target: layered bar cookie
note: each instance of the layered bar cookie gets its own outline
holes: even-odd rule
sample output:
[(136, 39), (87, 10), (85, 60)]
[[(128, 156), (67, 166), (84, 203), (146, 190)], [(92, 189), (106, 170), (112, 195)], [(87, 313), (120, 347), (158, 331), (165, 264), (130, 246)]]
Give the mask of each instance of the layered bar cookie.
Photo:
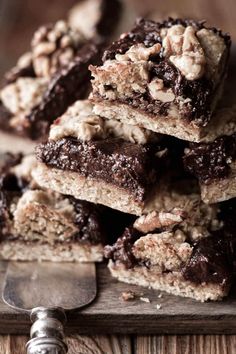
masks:
[(127, 125), (117, 121), (103, 119), (92, 112), (92, 105), (87, 101), (77, 101), (63, 116), (57, 119), (51, 127), (48, 141), (37, 146), (36, 154), (40, 163), (34, 173), (34, 177), (40, 186), (50, 188), (61, 193), (75, 196), (75, 197), (95, 203), (102, 204), (121, 211), (136, 215), (140, 215), (148, 202), (153, 196), (153, 191), (157, 191), (166, 150), (160, 145), (156, 134), (141, 128)]
[(130, 32), (122, 34), (119, 40), (113, 43), (105, 52), (103, 58), (103, 66), (90, 66), (93, 78), (92, 83), (93, 89), (91, 98), (95, 105), (94, 112), (109, 119), (118, 119), (125, 123), (137, 125), (156, 132), (171, 135), (184, 140), (199, 142), (204, 134), (221, 93), (227, 69), (231, 41), (229, 36), (214, 28), (207, 27), (204, 23), (191, 20), (170, 19), (159, 23), (142, 19), (137, 21), (136, 25)]
[(206, 203), (216, 203), (236, 197), (236, 135), (235, 133), (231, 135), (224, 135), (209, 143), (199, 143), (201, 144), (192, 143), (185, 149), (184, 162), (186, 169), (198, 179), (200, 186), (202, 200)]
[(111, 36), (112, 32), (114, 32), (117, 26), (122, 15), (122, 8), (123, 6), (119, 0), (83, 0), (78, 2), (70, 11), (68, 17), (68, 21), (71, 27), (78, 29), (87, 38), (92, 38), (96, 36), (109, 37)]
[[(74, 261), (78, 262), (101, 261), (103, 258), (103, 248), (106, 237), (111, 231), (116, 233), (123, 228), (126, 222), (129, 222), (130, 217), (121, 215), (117, 212), (111, 211), (104, 207), (100, 207), (72, 197), (59, 194), (49, 190), (44, 190), (39, 187), (32, 178), (31, 174), (36, 162), (32, 156), (28, 156), (24, 158), (20, 155), (5, 154), (1, 159), (0, 192), (0, 258), (7, 260), (11, 260), (30, 261), (34, 260), (43, 261)], [(107, 218), (113, 219), (113, 225), (106, 223)]]
[(111, 246), (105, 246), (105, 257), (109, 259), (108, 267), (115, 278), (126, 283), (135, 284), (167, 292), (176, 295), (193, 298), (200, 301), (215, 300), (220, 300), (229, 293), (233, 269), (232, 256), (230, 241), (225, 235), (222, 222), (218, 215), (219, 211), (217, 206), (206, 205), (200, 201), (200, 195), (194, 194), (184, 196), (177, 193), (163, 197), (163, 203), (159, 205), (160, 209), (139, 217), (134, 223), (132, 227), (127, 228), (121, 237)]
[(65, 21), (58, 21), (57, 23), (41, 27), (34, 35), (31, 47), (31, 51), (20, 58), (16, 66), (9, 72), (5, 76), (3, 86), (0, 92), (0, 129), (36, 140), (44, 137), (48, 132), (49, 127), (53, 120), (66, 111), (69, 105), (79, 98), (83, 98), (87, 95), (90, 84), (90, 74), (88, 68), (89, 64), (94, 64), (99, 62), (101, 45), (98, 41), (86, 39), (80, 31), (71, 28)]

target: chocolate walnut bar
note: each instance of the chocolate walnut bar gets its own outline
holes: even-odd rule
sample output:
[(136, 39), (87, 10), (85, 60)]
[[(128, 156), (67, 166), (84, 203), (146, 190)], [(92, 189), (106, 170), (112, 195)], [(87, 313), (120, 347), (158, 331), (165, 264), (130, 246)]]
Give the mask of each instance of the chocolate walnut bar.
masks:
[(212, 113), (221, 94), (224, 79), (226, 75), (230, 46), (230, 37), (215, 28), (206, 27), (204, 23), (191, 20), (171, 19), (159, 23), (148, 20), (138, 20), (135, 27), (129, 32), (121, 35), (119, 40), (113, 43), (105, 52), (103, 58), (103, 66), (90, 66), (93, 78), (92, 82), (93, 90), (91, 97), (95, 104), (95, 113), (110, 119), (118, 119), (126, 123), (136, 125), (161, 133), (175, 136), (181, 139), (198, 142), (206, 132), (206, 128), (211, 120)]
[(34, 177), (39, 185), (52, 189), (61, 193), (71, 195), (95, 203), (99, 203), (130, 214), (140, 215), (148, 202), (153, 196), (153, 190), (157, 191), (163, 164), (163, 158), (167, 152), (160, 145), (156, 134), (141, 128), (127, 125), (114, 120), (106, 120), (92, 113), (92, 105), (87, 101), (77, 101), (63, 116), (57, 119), (51, 127), (48, 141), (37, 146), (36, 155), (40, 163), (34, 173)]
[(31, 47), (31, 52), (23, 56), (18, 62), (15, 68), (6, 74), (3, 87), (0, 92), (0, 129), (27, 137), (34, 140), (41, 139), (48, 133), (49, 127), (53, 120), (64, 112), (76, 99), (85, 97), (88, 91), (90, 83), (89, 82), (90, 75), (88, 69), (88, 65), (92, 63), (94, 64), (99, 62), (101, 43), (86, 39), (78, 30), (72, 29), (65, 21), (58, 21), (57, 23), (41, 27), (34, 35)]
[(201, 202), (200, 196), (196, 194), (182, 195), (178, 192), (163, 195), (163, 203), (159, 204), (159, 208), (137, 219), (132, 227), (127, 228), (121, 237), (111, 246), (105, 246), (105, 255), (109, 260), (109, 268), (113, 276), (119, 280), (127, 283), (140, 285), (168, 292), (172, 294), (193, 298), (200, 301), (219, 300), (228, 294), (232, 280), (233, 266), (232, 241), (225, 232), (219, 211), (218, 206), (208, 206)]
[(213, 142), (196, 144), (197, 143), (191, 143), (188, 148), (185, 149), (184, 162), (186, 169), (198, 179), (200, 186), (202, 200), (207, 203), (214, 203), (219, 202), (236, 197), (236, 185), (235, 181), (236, 171), (235, 165), (236, 157), (236, 135), (235, 133), (231, 135), (224, 135), (214, 140)]
[[(117, 234), (130, 219), (128, 216), (121, 217), (120, 213), (116, 212), (67, 196), (59, 194), (49, 190), (44, 190), (39, 187), (32, 178), (32, 172), (35, 167), (36, 161), (31, 155), (24, 158), (20, 155), (5, 154), (1, 156), (0, 179), (0, 255), (2, 259), (13, 260), (30, 261), (34, 260), (45, 261), (78, 261), (76, 262), (101, 261), (103, 258), (103, 245), (106, 238), (111, 232)], [(113, 226), (105, 223), (106, 218), (112, 218)]]

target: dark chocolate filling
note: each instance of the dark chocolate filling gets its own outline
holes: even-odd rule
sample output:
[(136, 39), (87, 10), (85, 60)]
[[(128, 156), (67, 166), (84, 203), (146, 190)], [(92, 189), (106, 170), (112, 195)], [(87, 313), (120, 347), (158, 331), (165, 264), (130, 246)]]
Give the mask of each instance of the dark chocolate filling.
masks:
[(138, 231), (131, 227), (127, 227), (124, 232), (122, 236), (118, 238), (114, 245), (110, 246), (110, 245), (105, 246), (104, 251), (104, 256), (109, 259), (112, 259), (115, 263), (116, 261), (120, 262), (125, 265), (126, 268), (129, 269), (133, 268), (136, 264), (137, 266), (139, 262), (133, 254), (132, 249), (134, 242), (142, 235)]
[(36, 149), (36, 154), (39, 160), (48, 166), (64, 170), (77, 172), (83, 176), (90, 177), (113, 184), (119, 187), (126, 189), (134, 196), (136, 200), (141, 202), (145, 200), (147, 193), (157, 180), (157, 175), (159, 171), (159, 160), (154, 154), (160, 150), (158, 146), (147, 145), (143, 146), (125, 141), (121, 139), (114, 138), (110, 138), (103, 140), (83, 142), (71, 137), (65, 138), (58, 141), (50, 141), (40, 144)]
[[(159, 54), (150, 58), (153, 64), (150, 74), (150, 79), (157, 77), (164, 81), (165, 87), (172, 89), (176, 97), (180, 96), (184, 98), (188, 98), (192, 101), (180, 105), (177, 98), (174, 102), (180, 108), (181, 117), (190, 121), (194, 120), (194, 123), (200, 126), (205, 126), (210, 119), (212, 102), (218, 88), (219, 84), (205, 77), (195, 80), (187, 80), (178, 69), (173, 66), (168, 59), (163, 56), (163, 50)], [(117, 41), (112, 43), (105, 52), (103, 58), (104, 62), (109, 59), (115, 59), (115, 54), (124, 54), (133, 44), (143, 43), (147, 48), (157, 43), (162, 43), (160, 32), (162, 28), (168, 28), (174, 25), (179, 24), (186, 26), (192, 25), (198, 30), (205, 28), (204, 23), (191, 20), (169, 19), (161, 23), (157, 23), (153, 21), (142, 19), (138, 20), (134, 29)], [(147, 112), (155, 114), (167, 115), (170, 104), (168, 103), (163, 104), (154, 100), (147, 91), (145, 94), (128, 98), (120, 101), (128, 104)], [(209, 28), (223, 38), (229, 53), (230, 41), (230, 37), (215, 28)], [(228, 54), (225, 59), (225, 64), (221, 71), (222, 78), (224, 77), (227, 68)]]
[(218, 138), (212, 143), (190, 143), (189, 147), (183, 158), (186, 170), (195, 176), (199, 179), (201, 183), (208, 184), (215, 180), (228, 177), (231, 171), (230, 167), (230, 163), (236, 158), (236, 133), (231, 136), (225, 136)]
[(221, 236), (215, 235), (201, 239), (197, 243), (194, 247), (190, 260), (187, 263), (183, 268), (182, 271), (184, 278), (198, 284), (206, 282), (207, 283), (215, 283), (223, 285), (229, 284), (231, 279), (232, 269), (231, 258), (229, 244), (225, 238), (224, 239), (223, 230)]

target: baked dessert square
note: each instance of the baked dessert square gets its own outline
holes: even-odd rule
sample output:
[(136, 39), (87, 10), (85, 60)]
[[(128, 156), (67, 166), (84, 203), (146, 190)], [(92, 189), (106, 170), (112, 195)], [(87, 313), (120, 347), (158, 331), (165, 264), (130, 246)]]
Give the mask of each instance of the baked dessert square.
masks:
[(90, 85), (90, 73), (88, 69), (89, 64), (99, 63), (101, 46), (101, 40), (95, 39), (87, 40), (82, 33), (77, 30), (70, 27), (66, 21), (59, 21), (54, 24), (46, 25), (39, 28), (34, 34), (31, 45), (31, 51), (22, 56), (19, 60), (16, 66), (5, 75), (0, 93), (0, 129), (12, 133), (34, 140), (43, 139), (48, 134), (49, 127), (53, 120), (66, 111), (67, 108), (76, 100), (87, 96)]
[(108, 47), (103, 56), (103, 64), (99, 66), (90, 66), (93, 78), (92, 82), (93, 90), (90, 99), (95, 103), (94, 112), (109, 119), (117, 119), (125, 123), (136, 125), (159, 133), (171, 135), (188, 141), (199, 142), (204, 134), (220, 97), (227, 71), (231, 40), (228, 34), (224, 34), (218, 29), (206, 26), (204, 22), (200, 21), (177, 19), (170, 18), (162, 22), (156, 22), (142, 19), (138, 20), (134, 28), (129, 32), (122, 34), (118, 40), (114, 42)]
[(34, 178), (40, 186), (51, 189), (63, 194), (73, 195), (77, 198), (104, 205), (131, 214), (140, 215), (148, 203), (150, 198), (153, 198), (153, 192), (158, 190), (158, 185), (164, 164), (166, 151), (159, 142), (159, 138), (156, 134), (141, 128), (128, 125), (117, 121), (103, 119), (92, 112), (92, 106), (90, 101), (76, 101), (63, 116), (57, 119), (51, 127), (48, 141), (37, 145), (36, 154), (39, 163), (34, 172)]
[(170, 193), (163, 196), (163, 202), (159, 204), (157, 209), (138, 218), (131, 227), (127, 228), (121, 237), (113, 244), (105, 247), (105, 257), (109, 259), (108, 267), (112, 275), (119, 280), (131, 284), (139, 285), (167, 292), (171, 294), (192, 298), (203, 302), (209, 300), (219, 300), (228, 295), (232, 283), (233, 265), (232, 238), (225, 232), (224, 224), (219, 206), (215, 205), (207, 205), (202, 202), (199, 194), (180, 195), (179, 193)]
[(186, 170), (196, 177), (198, 179), (201, 191), (202, 200), (206, 203), (216, 203), (236, 197), (236, 135), (235, 133), (231, 135), (224, 135), (219, 137), (212, 142), (196, 144), (197, 143), (190, 143), (188, 147), (185, 149), (185, 153), (183, 159)]
[[(133, 218), (127, 215), (83, 201), (70, 196), (61, 195), (50, 190), (46, 190), (39, 187), (32, 178), (32, 172), (36, 164), (35, 158), (31, 155), (25, 157), (21, 155), (5, 154), (1, 156), (0, 181), (0, 257), (5, 260), (30, 261), (52, 261), (56, 262), (71, 261), (79, 262), (102, 261), (104, 243), (109, 241), (109, 235), (114, 233), (117, 235)], [(112, 224), (105, 220), (112, 219)]]

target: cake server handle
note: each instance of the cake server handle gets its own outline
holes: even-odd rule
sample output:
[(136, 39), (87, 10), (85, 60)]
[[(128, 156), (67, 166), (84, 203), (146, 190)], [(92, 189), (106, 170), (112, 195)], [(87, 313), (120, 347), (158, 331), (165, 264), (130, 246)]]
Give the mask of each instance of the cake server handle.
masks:
[(54, 308), (37, 307), (32, 310), (30, 316), (32, 323), (30, 334), (31, 339), (26, 343), (27, 354), (67, 354), (68, 348), (64, 341), (64, 329), (63, 327), (66, 322), (66, 315), (63, 309), (58, 307)]

